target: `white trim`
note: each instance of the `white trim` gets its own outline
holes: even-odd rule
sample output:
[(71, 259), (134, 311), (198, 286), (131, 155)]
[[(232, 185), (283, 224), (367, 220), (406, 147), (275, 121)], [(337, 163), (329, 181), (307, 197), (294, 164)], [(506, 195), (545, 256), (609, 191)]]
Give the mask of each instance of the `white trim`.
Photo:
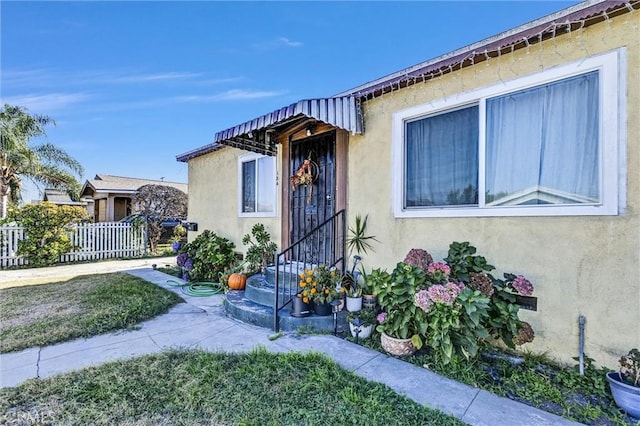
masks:
[[(277, 186), (276, 182), (277, 168), (275, 157), (254, 153), (248, 153), (250, 154), (243, 155), (238, 158), (237, 168), (238, 170), (238, 192), (237, 205), (238, 217), (245, 218), (254, 218), (277, 217)], [(273, 185), (273, 210), (268, 212), (243, 212), (243, 185), (242, 166), (244, 162), (256, 161), (256, 165), (258, 164), (258, 160), (265, 157), (270, 158), (274, 162), (273, 167), (273, 172), (271, 178)], [(259, 176), (256, 170), (256, 185)]]
[(626, 126), (627, 120), (628, 91), (627, 86), (627, 48), (623, 47), (617, 50), (619, 55), (618, 70), (619, 74), (618, 79), (620, 83), (618, 86), (618, 124), (617, 122), (618, 133), (618, 214), (622, 215), (626, 213), (627, 203), (627, 181), (628, 167), (626, 154), (627, 152), (627, 137), (628, 135)]
[[(626, 96), (626, 50), (623, 48), (593, 56), (522, 77), (419, 105), (395, 112), (392, 116), (392, 207), (395, 217), (446, 217), (533, 216), (615, 215), (624, 210), (626, 186)], [(407, 209), (403, 207), (404, 177), (405, 122), (451, 110), (474, 103), (479, 104), (479, 194), (484, 194), (485, 152), (485, 107), (486, 99), (590, 72), (600, 70), (600, 146), (600, 185), (601, 203), (597, 205), (561, 205), (494, 207), (486, 206), (481, 196), (477, 207), (441, 207), (417, 209)]]

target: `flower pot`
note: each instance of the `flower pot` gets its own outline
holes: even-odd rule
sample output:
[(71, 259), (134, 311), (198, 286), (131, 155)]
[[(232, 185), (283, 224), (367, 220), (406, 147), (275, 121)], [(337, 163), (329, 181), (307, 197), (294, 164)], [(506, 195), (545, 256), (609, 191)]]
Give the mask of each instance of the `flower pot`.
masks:
[(351, 297), (347, 296), (346, 301), (346, 307), (347, 311), (352, 312), (356, 312), (361, 310), (362, 308), (362, 297)]
[(362, 307), (370, 309), (376, 309), (377, 307), (377, 296), (375, 295), (368, 295), (366, 294), (362, 296), (363, 300)]
[(360, 326), (360, 330), (358, 334), (357, 331), (358, 326), (357, 328), (351, 321), (349, 324), (351, 335), (355, 338), (357, 334), (357, 337), (362, 340), (367, 339), (372, 333), (374, 328), (374, 324), (364, 326)]
[(303, 298), (295, 297), (292, 300), (292, 305), (291, 316), (296, 317), (308, 317), (311, 313), (311, 307), (308, 303), (304, 303), (302, 299)]
[(332, 314), (332, 307), (330, 303), (314, 303), (313, 306), (314, 313), (319, 316), (327, 316)]
[(606, 373), (606, 377), (609, 382), (612, 394), (615, 401), (618, 406), (632, 417), (640, 419), (640, 387), (634, 387), (624, 382), (619, 372)]
[(390, 336), (383, 332), (381, 335), (381, 343), (384, 350), (388, 353), (392, 355), (399, 356), (407, 356), (413, 354), (417, 350), (413, 344), (411, 343), (411, 339), (400, 339), (394, 338)]

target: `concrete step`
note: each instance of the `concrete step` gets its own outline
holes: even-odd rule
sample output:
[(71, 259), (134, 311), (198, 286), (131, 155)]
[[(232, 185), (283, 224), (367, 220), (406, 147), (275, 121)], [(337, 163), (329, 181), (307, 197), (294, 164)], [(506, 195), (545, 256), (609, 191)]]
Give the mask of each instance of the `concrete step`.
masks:
[[(225, 308), (227, 315), (243, 322), (267, 328), (273, 329), (274, 322), (273, 307), (256, 303), (246, 298), (245, 291), (229, 291), (226, 296), (225, 303)], [(280, 311), (279, 320), (279, 330), (284, 331), (294, 331), (302, 329), (306, 331), (334, 332), (334, 319), (333, 315), (325, 316), (320, 316), (313, 314), (307, 317), (299, 318), (291, 316), (290, 311), (287, 307)], [(337, 313), (337, 324), (339, 332), (346, 329), (346, 311), (344, 310)], [(272, 289), (272, 298), (274, 293)]]

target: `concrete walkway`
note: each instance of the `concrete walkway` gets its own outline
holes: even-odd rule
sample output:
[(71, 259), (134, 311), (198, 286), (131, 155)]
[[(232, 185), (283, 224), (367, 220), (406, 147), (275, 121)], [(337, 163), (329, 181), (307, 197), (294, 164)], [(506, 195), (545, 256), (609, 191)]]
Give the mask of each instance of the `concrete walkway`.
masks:
[(38, 377), (42, 378), (117, 359), (128, 358), (161, 351), (170, 348), (198, 348), (211, 351), (246, 352), (258, 347), (263, 347), (272, 352), (313, 351), (326, 354), (344, 368), (368, 380), (382, 383), (419, 403), (455, 416), (472, 425), (574, 425), (579, 424), (546, 412), (443, 377), (422, 368), (330, 335), (305, 335), (287, 334), (273, 341), (269, 340), (273, 331), (238, 322), (225, 316), (222, 295), (202, 298), (183, 295), (178, 288), (166, 286), (167, 279), (174, 278), (149, 268), (131, 270), (127, 272), (180, 294), (186, 302), (175, 306), (170, 312), (143, 323), (138, 330), (108, 334), (44, 347), (32, 348), (19, 352), (0, 355), (0, 387), (14, 386), (28, 379)]

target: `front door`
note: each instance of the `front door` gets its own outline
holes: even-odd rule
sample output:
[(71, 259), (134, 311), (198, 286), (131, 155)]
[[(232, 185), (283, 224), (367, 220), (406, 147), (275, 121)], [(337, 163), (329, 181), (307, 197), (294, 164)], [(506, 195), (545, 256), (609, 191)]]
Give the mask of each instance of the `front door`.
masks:
[[(336, 181), (335, 150), (336, 132), (328, 132), (319, 135), (292, 142), (290, 150), (290, 169), (294, 177), (297, 171), (304, 175), (300, 183), (296, 184), (290, 196), (290, 243), (295, 243), (304, 237), (315, 228), (331, 217), (335, 212), (335, 195)], [(310, 240), (306, 242), (299, 253), (294, 253), (294, 260), (309, 262), (320, 264), (328, 261), (332, 248), (333, 235), (330, 227), (326, 227), (327, 229), (314, 235)]]

